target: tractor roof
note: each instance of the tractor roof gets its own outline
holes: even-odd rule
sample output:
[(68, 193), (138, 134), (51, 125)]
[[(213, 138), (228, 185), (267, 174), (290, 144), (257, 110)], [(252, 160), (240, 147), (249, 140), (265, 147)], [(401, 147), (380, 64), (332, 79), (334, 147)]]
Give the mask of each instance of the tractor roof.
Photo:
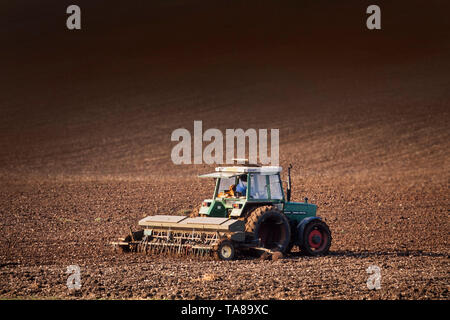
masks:
[(218, 167), (214, 169), (217, 172), (201, 175), (198, 177), (205, 178), (228, 178), (239, 175), (247, 173), (258, 173), (262, 175), (269, 175), (276, 174), (282, 171), (282, 168), (278, 166), (264, 166), (260, 167), (240, 166), (234, 166), (230, 167)]

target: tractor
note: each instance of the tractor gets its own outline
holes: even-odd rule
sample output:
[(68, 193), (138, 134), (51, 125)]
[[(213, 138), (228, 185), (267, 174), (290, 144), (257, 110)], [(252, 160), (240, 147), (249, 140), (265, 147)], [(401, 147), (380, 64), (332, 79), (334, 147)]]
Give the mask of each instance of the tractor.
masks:
[(112, 244), (123, 251), (134, 251), (159, 254), (168, 253), (181, 255), (192, 254), (200, 257), (213, 255), (220, 260), (233, 260), (238, 252), (259, 252), (263, 254), (288, 254), (295, 245), (305, 254), (314, 256), (328, 253), (331, 243), (331, 234), (328, 225), (317, 215), (317, 205), (309, 203), (306, 197), (303, 202), (291, 202), (291, 165), (289, 166), (286, 192), (284, 192), (281, 177), (282, 168), (278, 166), (263, 166), (246, 164), (227, 167), (217, 167), (213, 173), (199, 175), (200, 178), (216, 178), (215, 190), (212, 198), (204, 200), (199, 208), (188, 216), (158, 215), (150, 216), (138, 221), (143, 230), (132, 232), (127, 236)]

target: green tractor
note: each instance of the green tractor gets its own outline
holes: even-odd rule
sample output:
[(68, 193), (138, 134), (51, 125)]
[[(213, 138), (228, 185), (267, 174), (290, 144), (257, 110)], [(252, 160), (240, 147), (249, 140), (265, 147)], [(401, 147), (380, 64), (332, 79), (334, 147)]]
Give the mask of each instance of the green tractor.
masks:
[(302, 202), (291, 202), (291, 178), (289, 165), (286, 193), (284, 192), (280, 174), (283, 168), (276, 166), (243, 165), (245, 166), (217, 167), (213, 173), (201, 175), (200, 178), (216, 178), (216, 183), (213, 198), (204, 200), (199, 210), (187, 217), (160, 215), (147, 217), (138, 222), (145, 229), (130, 234), (113, 245), (125, 251), (133, 251), (157, 253), (193, 254), (199, 256), (206, 256), (211, 253), (221, 260), (233, 260), (237, 251), (260, 251), (272, 254), (288, 254), (295, 245), (307, 255), (322, 255), (328, 253), (331, 243), (331, 233), (327, 225), (321, 218), (316, 216), (317, 206), (308, 202), (307, 198)]

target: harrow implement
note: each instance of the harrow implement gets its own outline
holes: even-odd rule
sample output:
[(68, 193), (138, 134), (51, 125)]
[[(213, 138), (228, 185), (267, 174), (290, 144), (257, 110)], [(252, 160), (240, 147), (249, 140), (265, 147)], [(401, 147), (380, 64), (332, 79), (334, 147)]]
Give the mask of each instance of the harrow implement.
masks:
[(141, 252), (147, 254), (184, 256), (207, 257), (214, 256), (219, 259), (224, 260), (233, 260), (235, 253), (235, 249), (239, 243), (245, 242), (245, 223), (241, 220), (225, 218), (201, 217), (191, 218), (187, 217), (160, 215), (149, 216), (139, 221), (139, 225), (143, 227), (142, 231), (132, 232), (126, 237), (121, 239), (117, 242), (113, 242), (114, 247), (123, 251)]

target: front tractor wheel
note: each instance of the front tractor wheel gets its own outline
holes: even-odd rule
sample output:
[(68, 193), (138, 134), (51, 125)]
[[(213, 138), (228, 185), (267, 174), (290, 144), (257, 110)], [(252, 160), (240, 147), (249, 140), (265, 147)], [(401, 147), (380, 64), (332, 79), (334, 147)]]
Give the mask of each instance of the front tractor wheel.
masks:
[(331, 245), (331, 233), (326, 223), (320, 220), (312, 220), (306, 227), (303, 234), (303, 238), (301, 244), (301, 250), (306, 254), (314, 256), (327, 254)]

